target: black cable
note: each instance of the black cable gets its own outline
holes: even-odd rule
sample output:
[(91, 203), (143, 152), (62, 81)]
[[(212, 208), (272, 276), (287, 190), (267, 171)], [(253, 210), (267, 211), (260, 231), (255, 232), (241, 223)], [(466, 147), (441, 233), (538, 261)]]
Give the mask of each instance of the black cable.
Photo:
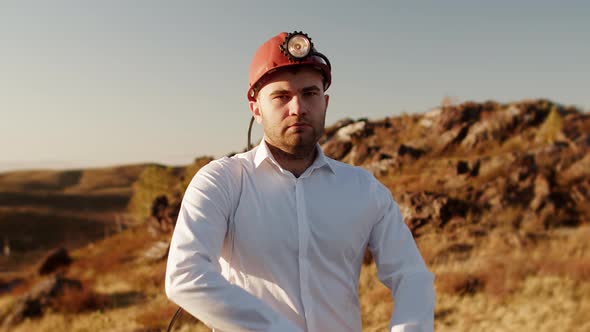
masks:
[(176, 320), (181, 314), (183, 309), (180, 306), (175, 313), (169, 324), (168, 329), (167, 327), (167, 332), (171, 332), (173, 330), (171, 330)]
[(247, 151), (251, 150), (252, 147), (251, 142), (251, 132), (253, 123), (255, 118), (252, 115), (250, 122), (248, 132)]

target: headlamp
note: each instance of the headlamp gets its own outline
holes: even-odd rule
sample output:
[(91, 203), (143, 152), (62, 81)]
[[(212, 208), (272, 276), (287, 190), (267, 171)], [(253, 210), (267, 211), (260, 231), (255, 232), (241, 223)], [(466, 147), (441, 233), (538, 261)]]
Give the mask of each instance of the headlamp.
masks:
[(283, 50), (286, 50), (287, 56), (294, 59), (298, 60), (303, 59), (307, 57), (311, 51), (313, 46), (310, 39), (306, 34), (296, 32), (287, 36), (283, 45)]
[(329, 60), (322, 54), (316, 51), (310, 37), (306, 34), (301, 31), (294, 31), (286, 36), (283, 42), (280, 46), (281, 52), (288, 58), (290, 62), (302, 62), (306, 59), (311, 56), (317, 56), (323, 59), (327, 66), (331, 68)]

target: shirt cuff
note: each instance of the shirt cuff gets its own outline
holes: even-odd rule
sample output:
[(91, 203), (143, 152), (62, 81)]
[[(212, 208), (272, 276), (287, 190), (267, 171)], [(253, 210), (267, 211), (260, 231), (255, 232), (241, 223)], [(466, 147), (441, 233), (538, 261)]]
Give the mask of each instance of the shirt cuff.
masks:
[(389, 332), (424, 332), (419, 323), (407, 323), (405, 324), (400, 324), (392, 326), (391, 331)]

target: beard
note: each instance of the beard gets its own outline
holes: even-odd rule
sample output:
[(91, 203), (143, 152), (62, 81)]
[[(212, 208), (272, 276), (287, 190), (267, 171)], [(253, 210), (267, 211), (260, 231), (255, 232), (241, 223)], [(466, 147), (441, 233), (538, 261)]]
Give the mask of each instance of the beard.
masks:
[(300, 119), (290, 119), (276, 126), (271, 126), (263, 120), (264, 135), (269, 143), (286, 153), (295, 156), (304, 157), (315, 151), (316, 145), (324, 131), (323, 120), (321, 124), (314, 124), (307, 120), (299, 118)]

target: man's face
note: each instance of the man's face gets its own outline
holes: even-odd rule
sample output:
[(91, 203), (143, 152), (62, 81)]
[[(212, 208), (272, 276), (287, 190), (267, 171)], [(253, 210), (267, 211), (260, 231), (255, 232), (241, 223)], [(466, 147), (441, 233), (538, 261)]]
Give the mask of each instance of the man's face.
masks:
[(324, 95), (322, 75), (316, 70), (310, 68), (302, 67), (295, 70), (290, 69), (280, 70), (272, 74), (267, 82), (258, 93), (257, 100), (250, 102), (250, 108), (258, 123), (262, 124), (265, 137), (268, 143), (286, 152), (294, 154), (303, 151), (312, 151), (324, 131), (325, 117), (329, 99), (329, 95)]

